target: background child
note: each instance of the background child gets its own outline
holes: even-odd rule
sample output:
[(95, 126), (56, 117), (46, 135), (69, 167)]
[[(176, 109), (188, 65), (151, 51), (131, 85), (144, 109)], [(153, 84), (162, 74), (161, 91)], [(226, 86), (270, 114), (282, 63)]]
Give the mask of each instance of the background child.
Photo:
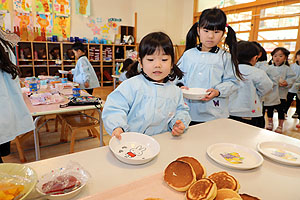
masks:
[(79, 83), (79, 87), (86, 90), (89, 94), (93, 94), (93, 88), (101, 87), (100, 86), (99, 81), (93, 67), (85, 55), (85, 48), (83, 44), (79, 42), (77, 42), (72, 45), (72, 49), (76, 59), (78, 59), (74, 70), (73, 68), (69, 73), (73, 73), (73, 81), (77, 83)]
[[(179, 67), (184, 73), (183, 84), (185, 88), (206, 88), (209, 93), (204, 99), (198, 101), (185, 99), (189, 107), (192, 120), (191, 125), (219, 118), (226, 118), (229, 116), (228, 111), (228, 96), (237, 89), (237, 78), (242, 78), (241, 74), (238, 69), (237, 54), (236, 48), (237, 44), (235, 32), (227, 23), (227, 19), (225, 14), (221, 9), (214, 8), (203, 11), (198, 22), (193, 25), (187, 35), (186, 42), (186, 49), (183, 55), (179, 61)], [(230, 54), (217, 46), (220, 43), (225, 32), (225, 27), (227, 30), (227, 36), (224, 43), (229, 47)], [(200, 44), (196, 45), (199, 39)]]
[(269, 130), (273, 130), (273, 116), (274, 108), (276, 109), (278, 113), (278, 117), (279, 121), (278, 126), (275, 130), (275, 132), (280, 133), (282, 133), (285, 116), (286, 101), (288, 90), (293, 84), (295, 82), (296, 76), (292, 70), (289, 66), (288, 59), (290, 52), (286, 49), (282, 47), (277, 47), (271, 52), (272, 58), (269, 63), (280, 75), (279, 81), (278, 84), (279, 86), (278, 91), (273, 91), (267, 95), (266, 94), (265, 101), (265, 105), (267, 110), (268, 122), (267, 129)]
[(34, 129), (33, 119), (24, 101), (21, 90), (20, 86), (20, 82), (18, 77), (19, 73), (19, 69), (16, 65), (16, 59), (13, 53), (13, 48), (19, 40), (15, 34), (11, 33), (6, 33), (0, 25), (0, 92), (1, 90), (0, 101), (1, 108), (0, 115), (0, 163), (3, 162), (1, 157), (8, 155), (10, 152), (10, 141), (15, 139), (16, 136), (23, 134), (30, 131)]
[(129, 58), (127, 58), (123, 63), (123, 67), (122, 67), (120, 76), (119, 81), (123, 81), (127, 79), (126, 74), (130, 66), (133, 62), (133, 60)]
[[(300, 101), (297, 95), (299, 88), (295, 82), (292, 87), (289, 90), (287, 95), (286, 110), (286, 115), (288, 111), (290, 106), (293, 101), (293, 100), (296, 95), (296, 110), (294, 114), (293, 113), (292, 118), (298, 118), (298, 114), (300, 111)], [(300, 77), (300, 50), (298, 50), (295, 55), (295, 64), (294, 62), (291, 66), (291, 68), (296, 75), (296, 78)]]
[(260, 51), (258, 47), (254, 43), (246, 41), (239, 41), (238, 44), (238, 55), (239, 67), (240, 71), (245, 79), (240, 82), (238, 90), (232, 94), (229, 98), (229, 108), (230, 118), (239, 121), (255, 126), (262, 128), (264, 128), (264, 120), (262, 117), (262, 106), (261, 97), (268, 93), (268, 92), (272, 90), (273, 84), (272, 82), (264, 71), (260, 69), (254, 67), (258, 58)]
[[(174, 53), (172, 41), (167, 35), (161, 32), (155, 32), (147, 35), (142, 39), (139, 45), (139, 61), (133, 64), (127, 74), (129, 79), (121, 83), (118, 88), (113, 91), (108, 97), (104, 107), (102, 116), (105, 128), (108, 133), (120, 139), (121, 133), (131, 131), (142, 133), (149, 135), (153, 135), (168, 131), (172, 131), (172, 135), (180, 135), (186, 130), (190, 121), (190, 117), (188, 113), (188, 107), (184, 103), (181, 90), (171, 82), (177, 77), (182, 78), (182, 73), (174, 63)], [(137, 71), (138, 64), (142, 70)]]

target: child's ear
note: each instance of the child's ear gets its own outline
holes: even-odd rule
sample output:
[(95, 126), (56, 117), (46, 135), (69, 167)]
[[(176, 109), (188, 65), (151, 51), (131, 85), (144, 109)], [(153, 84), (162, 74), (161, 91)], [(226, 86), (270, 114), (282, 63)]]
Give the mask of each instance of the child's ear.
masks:
[(143, 68), (142, 65), (141, 59), (139, 58), (138, 57), (138, 61), (141, 68)]

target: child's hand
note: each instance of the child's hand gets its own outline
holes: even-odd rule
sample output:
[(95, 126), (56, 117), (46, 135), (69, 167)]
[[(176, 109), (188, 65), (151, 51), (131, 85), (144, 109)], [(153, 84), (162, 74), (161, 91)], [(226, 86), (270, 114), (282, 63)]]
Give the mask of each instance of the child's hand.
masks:
[(87, 80), (84, 84), (84, 87), (87, 88), (89, 87), (89, 82)]
[(188, 90), (190, 89), (186, 86), (182, 86), (179, 88)]
[(174, 136), (178, 136), (182, 134), (184, 132), (185, 126), (181, 120), (177, 120), (173, 127), (172, 131), (172, 135)]
[(284, 81), (279, 82), (279, 86), (283, 87), (288, 86), (288, 82), (287, 84), (286, 80), (282, 80)]
[(113, 137), (114, 135), (117, 139), (121, 140), (121, 133), (123, 133), (124, 132), (122, 128), (117, 128), (113, 130), (112, 135)]
[(219, 96), (220, 92), (218, 90), (211, 88), (207, 90), (208, 91), (205, 91), (209, 93), (202, 99), (200, 100), (204, 101), (208, 101), (214, 98), (215, 97)]

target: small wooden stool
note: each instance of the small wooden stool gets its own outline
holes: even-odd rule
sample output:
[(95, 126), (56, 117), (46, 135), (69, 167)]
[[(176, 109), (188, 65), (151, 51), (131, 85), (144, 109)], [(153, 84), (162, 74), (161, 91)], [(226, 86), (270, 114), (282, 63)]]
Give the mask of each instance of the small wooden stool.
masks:
[(62, 123), (61, 140), (61, 142), (66, 142), (67, 140), (68, 135), (68, 130), (72, 131), (71, 132), (71, 134), (70, 153), (74, 153), (75, 136), (78, 131), (83, 130), (87, 130), (89, 134), (89, 136), (98, 137), (99, 141), (100, 139), (100, 135), (98, 131), (95, 129), (100, 125), (98, 120), (92, 117), (82, 113), (76, 113), (74, 114), (60, 114), (58, 115), (59, 121), (63, 122)]

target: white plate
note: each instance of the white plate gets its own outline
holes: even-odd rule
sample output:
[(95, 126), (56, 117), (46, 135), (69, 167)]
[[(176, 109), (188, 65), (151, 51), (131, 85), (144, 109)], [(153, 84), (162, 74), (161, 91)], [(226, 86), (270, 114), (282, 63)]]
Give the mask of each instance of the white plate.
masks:
[(203, 88), (189, 88), (188, 90), (186, 89), (182, 89), (183, 95), (183, 97), (188, 99), (195, 100), (200, 100), (206, 96), (208, 94), (207, 89)]
[(300, 147), (295, 146), (291, 144), (280, 142), (274, 142), (270, 141), (268, 142), (262, 142), (257, 145), (257, 149), (264, 155), (269, 158), (280, 163), (286, 164), (289, 165), (300, 166)]
[(59, 73), (64, 74), (68, 74), (70, 72), (68, 71), (62, 70), (58, 70)]
[(258, 152), (244, 146), (228, 143), (219, 143), (208, 146), (207, 153), (213, 160), (222, 165), (230, 168), (246, 170), (246, 169), (250, 169), (258, 167), (263, 164), (263, 158)]
[(116, 137), (112, 137), (110, 141), (109, 140), (109, 145), (110, 149), (119, 160), (125, 163), (130, 164), (142, 164), (146, 163), (150, 161), (156, 156), (157, 156), (160, 151), (160, 146), (158, 142), (153, 138), (150, 136), (141, 133), (131, 132), (127, 132), (120, 135), (122, 136), (121, 140), (117, 139)]

